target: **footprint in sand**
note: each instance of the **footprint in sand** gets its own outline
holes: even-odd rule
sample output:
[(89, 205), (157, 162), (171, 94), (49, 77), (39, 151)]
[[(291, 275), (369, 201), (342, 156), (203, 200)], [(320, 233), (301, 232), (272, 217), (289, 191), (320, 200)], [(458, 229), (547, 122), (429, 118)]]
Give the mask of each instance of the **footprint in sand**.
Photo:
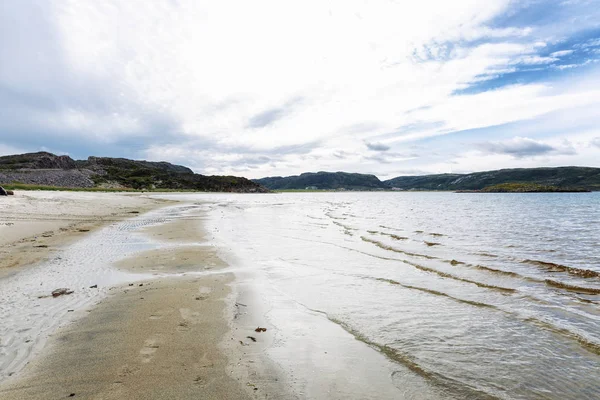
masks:
[(194, 325), (201, 323), (203, 319), (203, 317), (201, 313), (196, 311), (192, 311), (191, 309), (187, 308), (181, 308), (180, 311), (181, 316), (186, 323)]
[(164, 309), (158, 310), (152, 313), (149, 317), (150, 320), (159, 320), (168, 315), (172, 313), (174, 310), (170, 308), (168, 308)]
[(180, 332), (185, 332), (190, 330), (189, 325), (186, 321), (180, 321), (176, 329)]
[(201, 286), (198, 290), (199, 294), (204, 295), (210, 294), (212, 292), (212, 288), (210, 287)]
[(140, 368), (138, 367), (132, 367), (128, 365), (124, 365), (119, 369), (118, 376), (123, 378), (128, 376), (137, 374), (140, 370)]
[(159, 339), (156, 335), (147, 339), (144, 343), (144, 345), (140, 351), (141, 359), (142, 363), (147, 363), (151, 361), (157, 351), (159, 347)]
[(195, 296), (195, 300), (205, 300), (209, 298), (209, 294), (212, 292), (212, 288), (208, 287), (201, 286), (198, 290), (199, 295)]

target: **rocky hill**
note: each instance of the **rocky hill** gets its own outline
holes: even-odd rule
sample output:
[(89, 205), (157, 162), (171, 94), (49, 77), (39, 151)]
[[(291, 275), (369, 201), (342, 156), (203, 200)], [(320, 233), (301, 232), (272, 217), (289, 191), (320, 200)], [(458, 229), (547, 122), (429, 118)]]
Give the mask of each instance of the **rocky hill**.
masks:
[(481, 190), (494, 185), (509, 184), (527, 184), (538, 185), (560, 191), (600, 190), (600, 168), (582, 167), (558, 167), (548, 168), (507, 169), (467, 174), (440, 174), (416, 176), (402, 176), (381, 182), (375, 175), (353, 174), (342, 172), (333, 173), (329, 172), (305, 173), (297, 176), (279, 177), (270, 177), (253, 180), (272, 190), (303, 190), (307, 189), (334, 190), (344, 189), (349, 190), (437, 190), (450, 191), (463, 190), (472, 191)]
[(298, 176), (278, 177), (269, 177), (255, 180), (253, 181), (273, 190), (315, 189), (330, 190), (337, 190), (341, 189), (350, 190), (375, 190), (390, 189), (384, 184), (374, 175), (340, 172), (325, 172), (321, 171), (316, 173), (304, 173)]
[(230, 176), (208, 176), (196, 174), (189, 168), (164, 162), (155, 162), (103, 157), (90, 157), (86, 160), (74, 160), (67, 156), (59, 156), (45, 152), (38, 152), (0, 157), (0, 184), (13, 184), (17, 183), (72, 188), (88, 188), (99, 187), (103, 188), (164, 189), (235, 192), (267, 192), (266, 188), (245, 178)]
[(554, 168), (539, 168), (507, 169), (467, 174), (450, 174), (415, 176), (403, 176), (384, 181), (389, 187), (406, 190), (481, 190), (490, 186), (504, 184), (532, 184), (565, 189), (579, 188), (590, 190), (600, 190), (600, 168), (582, 167), (558, 167)]

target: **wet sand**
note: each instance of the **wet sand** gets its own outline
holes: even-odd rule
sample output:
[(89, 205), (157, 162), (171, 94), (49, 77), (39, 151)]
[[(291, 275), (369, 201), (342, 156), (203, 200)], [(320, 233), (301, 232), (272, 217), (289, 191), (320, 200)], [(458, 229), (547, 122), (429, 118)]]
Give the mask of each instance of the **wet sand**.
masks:
[(286, 394), (276, 369), (268, 364), (261, 353), (272, 339), (271, 332), (254, 332), (254, 321), (243, 327), (232, 322), (239, 316), (239, 304), (235, 303), (234, 275), (226, 271), (227, 266), (210, 244), (202, 241), (208, 236), (201, 226), (202, 212), (193, 211), (180, 218), (141, 231), (165, 245), (155, 249), (141, 252), (115, 263), (115, 268), (129, 272), (161, 275), (157, 278), (111, 287), (106, 298), (96, 306), (75, 311), (79, 316), (52, 335), (39, 355), (21, 371), (0, 385), (0, 398), (9, 400), (16, 399), (80, 398), (89, 399), (216, 399), (293, 398)]
[(35, 264), (47, 259), (59, 248), (72, 243), (84, 235), (101, 227), (165, 205), (165, 201), (152, 199), (140, 194), (122, 193), (96, 193), (39, 191), (17, 191), (15, 196), (0, 198), (0, 278), (15, 273), (21, 267)]
[(94, 309), (83, 319), (57, 334), (47, 346), (48, 351), (28, 368), (20, 379), (0, 390), (0, 397), (7, 400), (28, 399), (68, 398), (72, 393), (76, 398), (95, 399), (219, 399), (230, 398), (241, 399), (248, 398), (241, 384), (229, 377), (227, 373), (228, 360), (219, 346), (229, 327), (224, 317), (225, 297), (230, 293), (227, 284), (233, 278), (229, 274), (204, 278), (163, 279), (120, 289)]

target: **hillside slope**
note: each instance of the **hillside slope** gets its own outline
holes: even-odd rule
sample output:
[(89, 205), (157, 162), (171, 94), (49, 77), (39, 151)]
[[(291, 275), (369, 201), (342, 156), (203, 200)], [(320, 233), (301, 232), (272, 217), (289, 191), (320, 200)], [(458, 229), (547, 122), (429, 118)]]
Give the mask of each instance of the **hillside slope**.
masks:
[(150, 189), (165, 189), (236, 192), (267, 192), (267, 189), (245, 178), (232, 176), (207, 176), (196, 174), (189, 168), (164, 162), (139, 161), (120, 158), (96, 157), (90, 157), (86, 160), (74, 160), (67, 156), (58, 156), (45, 152), (38, 152), (0, 157), (0, 184), (18, 183), (73, 188), (90, 188), (94, 187), (117, 188)]
[(253, 181), (272, 190), (282, 190), (305, 189), (335, 190), (339, 189), (354, 190), (375, 190), (388, 189), (388, 187), (384, 184), (374, 175), (340, 172), (325, 172), (321, 171), (316, 173), (304, 173), (298, 176), (278, 177), (270, 177), (259, 179)]
[(510, 183), (525, 183), (562, 188), (583, 188), (591, 190), (600, 190), (600, 168), (584, 167), (557, 167), (553, 168), (537, 168), (507, 169), (467, 174), (449, 174), (414, 176), (401, 176), (382, 182), (390, 187), (406, 190), (480, 190), (489, 186)]

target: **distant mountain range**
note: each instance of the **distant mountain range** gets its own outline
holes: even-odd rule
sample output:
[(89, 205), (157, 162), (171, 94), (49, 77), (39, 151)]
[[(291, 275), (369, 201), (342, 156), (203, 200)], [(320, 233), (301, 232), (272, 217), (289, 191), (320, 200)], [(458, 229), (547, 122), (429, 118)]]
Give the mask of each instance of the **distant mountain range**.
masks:
[(254, 181), (272, 190), (317, 189), (322, 190), (393, 190), (444, 190), (448, 191), (461, 190), (481, 190), (494, 185), (513, 183), (533, 184), (547, 187), (562, 188), (572, 188), (593, 190), (600, 191), (600, 168), (582, 167), (558, 167), (554, 168), (537, 168), (507, 169), (467, 174), (444, 174), (413, 176), (401, 176), (381, 182), (375, 175), (357, 174), (351, 174), (343, 172), (328, 172), (306, 173), (296, 176), (255, 179)]
[(476, 191), (484, 190), (521, 191), (565, 191), (573, 189), (583, 189), (600, 191), (600, 168), (578, 167), (507, 169), (467, 174), (445, 174), (414, 176), (401, 176), (381, 182), (375, 175), (340, 172), (327, 172), (305, 173), (297, 176), (273, 177), (252, 180), (231, 176), (208, 176), (197, 174), (187, 167), (166, 162), (156, 162), (104, 157), (90, 157), (86, 160), (75, 160), (67, 156), (59, 156), (46, 152), (40, 152), (0, 157), (0, 185), (18, 184), (72, 188), (143, 189), (163, 189), (238, 192), (265, 192), (269, 190), (359, 190), (363, 191), (386, 190), (421, 190)]
[(164, 162), (155, 162), (131, 160), (122, 158), (90, 157), (86, 160), (74, 160), (68, 156), (59, 156), (46, 152), (39, 152), (0, 157), (0, 184), (9, 186), (14, 184), (71, 188), (144, 189), (163, 189), (234, 192), (268, 192), (266, 188), (245, 178), (232, 176), (208, 176), (196, 174), (189, 168)]

